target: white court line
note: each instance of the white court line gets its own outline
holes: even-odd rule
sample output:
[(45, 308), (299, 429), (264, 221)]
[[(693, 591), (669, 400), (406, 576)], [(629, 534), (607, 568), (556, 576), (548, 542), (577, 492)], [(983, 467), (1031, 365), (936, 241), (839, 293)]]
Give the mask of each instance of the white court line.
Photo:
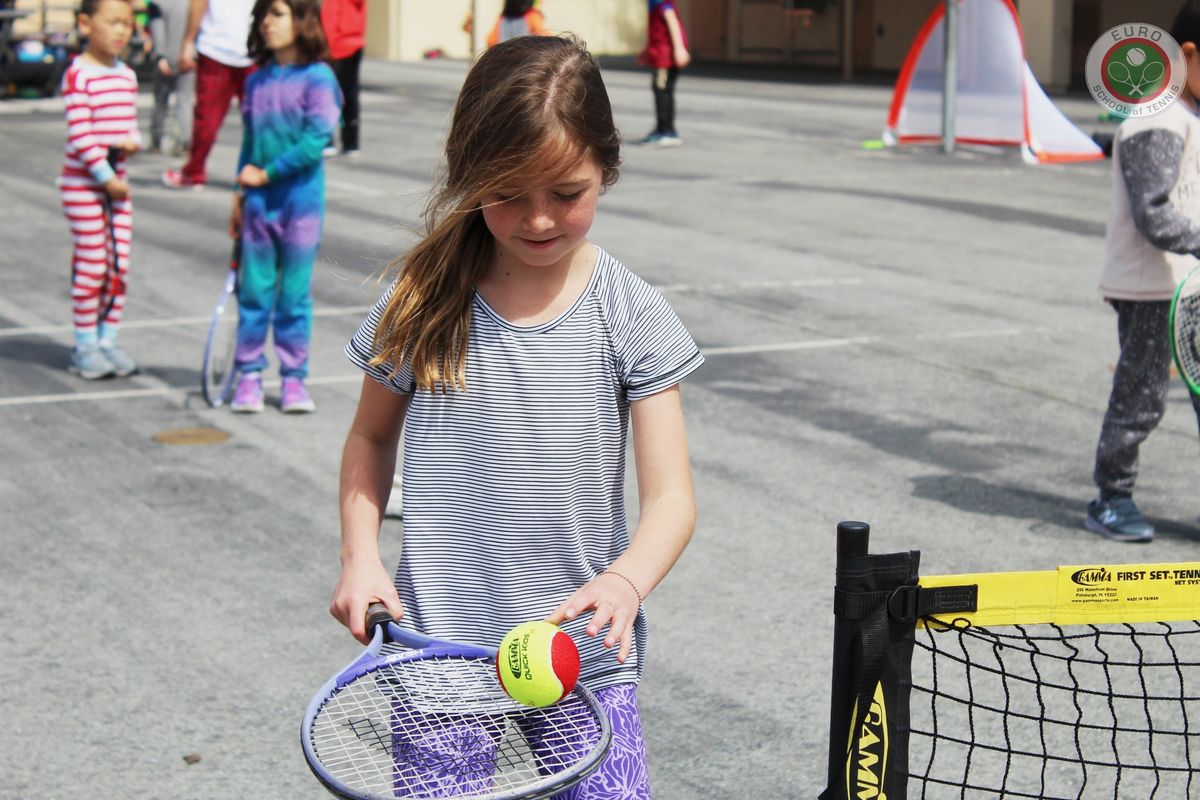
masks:
[[(212, 316), (194, 316), (192, 317), (162, 318), (138, 320), (123, 320), (120, 326), (122, 330), (163, 328), (180, 326), (209, 325)], [(73, 332), (73, 325), (69, 324), (0, 328), (0, 338), (67, 333)], [(324, 309), (314, 309), (313, 317), (330, 317), (348, 315), (364, 315), (369, 311), (369, 307), (344, 307)]]
[(804, 288), (809, 287), (862, 285), (863, 278), (816, 278), (811, 279), (768, 280), (737, 282), (723, 282), (700, 284), (672, 284), (660, 285), (656, 287), (659, 291), (680, 293), (695, 292), (709, 292), (769, 288)]
[[(858, 285), (864, 282), (862, 278), (808, 279), (778, 280), (689, 284), (670, 284), (658, 286), (659, 291), (675, 293), (719, 291), (730, 291), (765, 288), (797, 288), (831, 286)], [(211, 316), (191, 316), (172, 318), (162, 318), (122, 321), (121, 330), (165, 328), (179, 326), (206, 325), (210, 322)], [(63, 324), (0, 328), (0, 339), (5, 338), (66, 333), (73, 332), (73, 325)], [(370, 310), (370, 306), (314, 309), (313, 317), (332, 317), (348, 315), (365, 315)]]
[[(71, 402), (96, 401), (152, 397), (184, 396), (201, 393), (198, 386), (162, 386), (131, 389), (22, 396), (4, 398), (0, 398), (0, 407), (53, 404)], [(325, 385), (361, 382), (364, 373), (352, 375), (324, 376), (305, 379), (307, 385)], [(268, 379), (263, 381), (264, 388), (277, 388), (281, 381)]]
[(355, 196), (370, 197), (380, 197), (389, 195), (400, 196), (403, 192), (385, 190), (361, 184), (332, 179), (327, 176), (325, 182), (325, 187), (339, 193), (343, 193)]
[[(99, 401), (151, 397), (185, 396), (199, 393), (199, 388), (194, 386), (161, 386), (131, 389), (35, 395), (0, 398), (0, 408), (91, 401)], [(703, 348), (705, 357), (825, 349), (858, 346), (882, 341), (881, 337), (849, 337), (750, 345)], [(953, 339), (970, 337), (1009, 337), (1041, 332), (1047, 329), (1032, 329), (1008, 328), (1003, 330), (964, 332), (940, 335), (924, 335), (912, 338), (924, 340)], [(333, 385), (355, 383), (363, 381), (362, 372), (345, 375), (323, 376), (306, 379), (308, 385)], [(279, 385), (279, 380), (264, 380), (264, 387), (273, 388)]]

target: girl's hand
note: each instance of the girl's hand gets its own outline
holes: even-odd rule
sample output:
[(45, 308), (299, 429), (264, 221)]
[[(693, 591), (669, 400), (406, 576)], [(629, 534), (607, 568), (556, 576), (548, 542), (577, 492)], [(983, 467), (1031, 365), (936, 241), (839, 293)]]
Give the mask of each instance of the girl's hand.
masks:
[(157, 62), (158, 71), (165, 77), (170, 77), (172, 74), (172, 70), (168, 59), (164, 57), (160, 57)]
[(691, 63), (691, 57), (689, 51), (685, 48), (678, 48), (674, 50), (673, 56), (676, 67), (685, 68)]
[(196, 53), (194, 41), (186, 41), (182, 44), (179, 59), (179, 64), (180, 72), (188, 72), (193, 70), (197, 67)]
[(238, 176), (238, 184), (245, 188), (258, 188), (267, 184), (269, 180), (265, 170), (251, 164), (247, 164), (242, 169)]
[(640, 603), (639, 594), (626, 579), (615, 573), (602, 573), (591, 580), (553, 611), (546, 621), (557, 625), (567, 620), (572, 620), (589, 609), (595, 609), (586, 629), (587, 636), (597, 637), (607, 624), (608, 631), (604, 639), (604, 647), (609, 648), (619, 644), (617, 659), (618, 663), (624, 663), (630, 652), (633, 642), (633, 625)]
[(128, 155), (136, 154), (141, 148), (139, 144), (135, 140), (126, 138), (116, 145), (116, 148)]
[(390, 576), (379, 560), (368, 560), (364, 563), (356, 562), (344, 563), (330, 606), (330, 614), (349, 629), (356, 640), (367, 645), (371, 637), (365, 626), (365, 617), (368, 606), (374, 602), (382, 602), (396, 620), (403, 616), (404, 610)]
[(242, 230), (243, 213), (243, 196), (236, 192), (233, 197), (233, 204), (228, 229), (231, 240), (240, 238)]
[(117, 177), (113, 177), (105, 183), (103, 188), (110, 198), (117, 200), (121, 200), (125, 199), (129, 196), (130, 192), (129, 186), (127, 182)]

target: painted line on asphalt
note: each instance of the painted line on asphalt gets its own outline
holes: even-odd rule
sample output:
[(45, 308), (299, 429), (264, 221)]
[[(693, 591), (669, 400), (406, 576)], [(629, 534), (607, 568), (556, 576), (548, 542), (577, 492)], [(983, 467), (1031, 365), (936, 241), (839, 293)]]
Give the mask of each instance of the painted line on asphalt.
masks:
[[(155, 397), (199, 395), (198, 386), (166, 386), (20, 396), (0, 398), (0, 408)], [(895, 342), (897, 338), (869, 337), (845, 337), (747, 345), (702, 348), (703, 354), (708, 357), (802, 351), (860, 346), (884, 341)], [(1044, 328), (1006, 328), (995, 330), (961, 331), (950, 334), (930, 334), (911, 337), (917, 340), (947, 340), (951, 339), (1012, 337), (1045, 332)], [(363, 379), (363, 373), (313, 377), (305, 380), (310, 386), (360, 383)], [(264, 380), (264, 387), (273, 388), (279, 385), (279, 380)]]
[[(863, 278), (816, 278), (812, 279), (771, 280), (762, 281), (666, 284), (657, 287), (660, 291), (674, 293), (735, 291), (768, 288), (798, 288), (861, 285)], [(121, 324), (121, 330), (165, 328), (206, 325), (211, 321), (211, 316), (188, 316), (184, 317), (125, 320)], [(69, 323), (0, 328), (0, 339), (5, 338), (71, 333), (74, 327)], [(334, 317), (350, 315), (364, 316), (371, 310), (369, 306), (314, 309), (313, 317)]]

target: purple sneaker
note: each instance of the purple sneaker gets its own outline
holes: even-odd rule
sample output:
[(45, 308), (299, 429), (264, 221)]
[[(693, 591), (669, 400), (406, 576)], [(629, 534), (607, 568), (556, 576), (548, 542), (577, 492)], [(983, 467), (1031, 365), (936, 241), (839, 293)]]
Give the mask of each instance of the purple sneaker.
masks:
[(304, 384), (303, 379), (295, 377), (284, 377), (282, 381), (280, 407), (283, 412), (292, 414), (315, 412), (315, 403), (311, 398)]
[(256, 371), (244, 373), (240, 376), (230, 407), (232, 411), (240, 413), (261, 413), (264, 407), (264, 395), (261, 374)]

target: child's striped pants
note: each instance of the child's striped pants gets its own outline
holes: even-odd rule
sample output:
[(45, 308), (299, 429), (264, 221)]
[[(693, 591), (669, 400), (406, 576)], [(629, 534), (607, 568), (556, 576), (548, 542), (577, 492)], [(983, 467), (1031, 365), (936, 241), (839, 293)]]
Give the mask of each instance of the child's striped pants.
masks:
[[(60, 180), (61, 199), (74, 242), (71, 276), (71, 293), (75, 331), (95, 331), (99, 322), (112, 331), (119, 324), (125, 304), (127, 271), (129, 262), (132, 220), (132, 204), (129, 198), (110, 201), (102, 187), (84, 178), (63, 176)], [(121, 170), (117, 175), (124, 179), (126, 174)]]

